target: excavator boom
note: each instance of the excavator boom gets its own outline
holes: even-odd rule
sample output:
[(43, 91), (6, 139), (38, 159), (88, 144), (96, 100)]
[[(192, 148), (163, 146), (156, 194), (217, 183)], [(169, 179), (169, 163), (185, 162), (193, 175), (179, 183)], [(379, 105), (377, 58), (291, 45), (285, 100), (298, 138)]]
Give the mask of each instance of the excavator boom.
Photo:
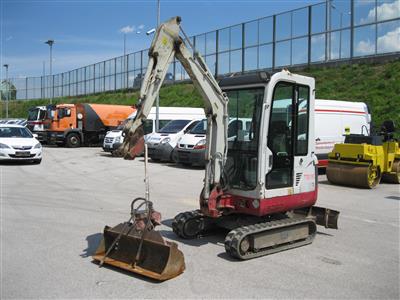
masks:
[[(132, 121), (127, 123), (123, 131), (125, 137), (124, 141), (119, 150), (119, 154), (127, 159), (133, 159), (137, 154), (142, 152), (144, 140), (143, 137), (143, 124), (151, 109), (159, 92), (168, 70), (169, 64), (173, 61), (174, 57), (179, 60), (203, 98), (207, 120), (206, 157), (206, 169), (204, 183), (203, 198), (208, 200), (211, 190), (219, 186), (227, 154), (227, 137), (228, 115), (227, 107), (228, 99), (225, 94), (221, 89), (204, 61), (198, 52), (192, 47), (192, 51), (188, 48), (184, 39), (180, 37), (180, 17), (174, 17), (160, 26), (157, 30), (149, 51), (149, 60), (147, 69), (141, 86), (139, 102), (137, 106), (138, 110), (136, 118)], [(189, 40), (186, 38), (187, 41), (191, 47)]]

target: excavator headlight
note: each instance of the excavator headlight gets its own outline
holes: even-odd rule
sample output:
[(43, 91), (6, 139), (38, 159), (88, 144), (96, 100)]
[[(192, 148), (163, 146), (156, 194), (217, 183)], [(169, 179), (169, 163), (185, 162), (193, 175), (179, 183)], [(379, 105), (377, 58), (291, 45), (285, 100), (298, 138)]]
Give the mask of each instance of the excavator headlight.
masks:
[(254, 199), (252, 202), (253, 207), (257, 209), (259, 208), (260, 204), (259, 200), (258, 199)]

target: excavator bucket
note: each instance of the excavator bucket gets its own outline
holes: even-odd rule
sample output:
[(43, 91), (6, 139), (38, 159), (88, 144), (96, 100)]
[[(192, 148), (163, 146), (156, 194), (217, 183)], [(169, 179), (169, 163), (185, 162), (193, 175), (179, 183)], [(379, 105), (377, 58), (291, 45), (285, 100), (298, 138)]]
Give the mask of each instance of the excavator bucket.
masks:
[(173, 242), (165, 241), (157, 231), (153, 230), (142, 233), (136, 230), (134, 223), (122, 223), (112, 228), (105, 226), (103, 238), (93, 257), (94, 260), (99, 261), (101, 266), (104, 263), (132, 272), (161, 281), (167, 280), (175, 277), (181, 274), (185, 268), (184, 257), (182, 252), (177, 248), (177, 244)]

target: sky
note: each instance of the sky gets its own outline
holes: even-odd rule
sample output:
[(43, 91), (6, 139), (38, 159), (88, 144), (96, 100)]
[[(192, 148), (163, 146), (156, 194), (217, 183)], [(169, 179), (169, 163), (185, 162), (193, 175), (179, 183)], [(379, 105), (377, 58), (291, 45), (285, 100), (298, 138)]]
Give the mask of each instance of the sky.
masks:
[[(53, 47), (53, 74), (63, 72), (121, 55), (123, 54), (123, 32), (126, 32), (126, 49), (127, 53), (149, 48), (152, 36), (147, 36), (145, 32), (155, 27), (157, 18), (157, 0), (151, 0), (68, 0), (64, 1), (54, 0), (0, 0), (1, 64), (9, 63), (9, 77), (41, 76), (43, 72), (43, 61), (46, 65), (46, 74), (49, 74), (49, 46), (43, 43), (49, 39), (54, 39), (55, 43)], [(309, 0), (226, 0), (161, 0), (161, 21), (177, 15), (182, 16), (182, 26), (188, 35), (198, 34), (258, 18), (321, 2)], [(5, 76), (3, 67), (1, 77)]]

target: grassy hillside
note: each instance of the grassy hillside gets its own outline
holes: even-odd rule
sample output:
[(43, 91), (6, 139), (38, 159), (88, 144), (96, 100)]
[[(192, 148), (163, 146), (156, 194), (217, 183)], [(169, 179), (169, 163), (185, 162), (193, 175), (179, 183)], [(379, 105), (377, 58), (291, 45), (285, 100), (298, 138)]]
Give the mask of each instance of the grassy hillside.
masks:
[[(316, 78), (316, 97), (322, 99), (361, 101), (366, 102), (372, 110), (372, 115), (374, 123), (380, 125), (385, 119), (393, 119), (399, 128), (400, 126), (400, 60), (383, 64), (360, 64), (346, 65), (335, 68), (327, 68), (315, 67), (296, 72), (302, 74), (312, 76)], [(160, 106), (181, 106), (202, 107), (202, 101), (199, 94), (194, 88), (192, 84), (178, 84), (165, 86), (161, 89), (160, 96)], [(56, 99), (53, 103), (76, 103), (80, 102), (95, 103), (106, 103), (131, 105), (135, 103), (138, 97), (138, 92), (120, 93), (105, 93), (97, 95), (80, 97), (65, 97)], [(10, 117), (26, 117), (28, 108), (33, 106), (49, 104), (49, 100), (32, 100), (30, 101), (10, 101), (9, 108)], [(0, 117), (4, 117), (5, 113), (4, 103), (1, 103), (1, 113)]]

